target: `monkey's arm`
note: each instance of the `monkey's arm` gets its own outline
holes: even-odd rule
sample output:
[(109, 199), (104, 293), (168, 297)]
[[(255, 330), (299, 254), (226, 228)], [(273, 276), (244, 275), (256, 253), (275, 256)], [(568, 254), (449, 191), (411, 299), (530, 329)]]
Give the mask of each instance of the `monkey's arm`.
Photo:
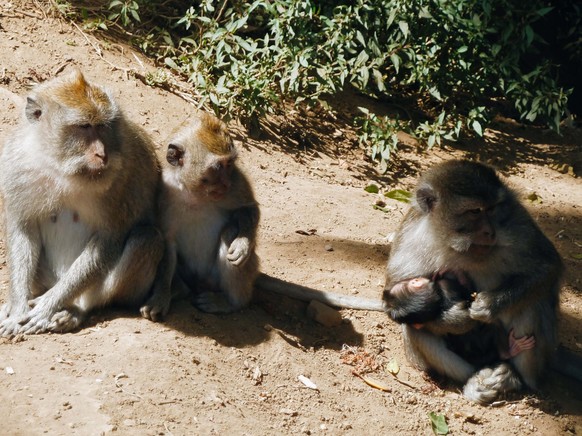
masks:
[(54, 315), (61, 311), (85, 290), (101, 281), (109, 267), (118, 259), (123, 248), (123, 241), (112, 239), (96, 232), (91, 238), (81, 253), (67, 271), (53, 287), (32, 302), (33, 306), (19, 322), (23, 325), (20, 333), (31, 334), (47, 331), (52, 324)]
[(490, 291), (485, 291), (479, 292), (469, 308), (470, 314), (473, 319), (484, 322), (491, 322), (506, 311), (516, 312), (520, 310), (524, 307), (530, 307), (535, 301), (548, 295), (555, 294), (556, 301), (558, 297), (558, 288), (561, 266), (558, 265), (553, 267), (541, 268), (535, 273), (528, 276), (524, 275), (515, 275), (507, 279), (497, 288)]
[(165, 248), (163, 257), (159, 264), (155, 280), (153, 286), (152, 295), (144, 305), (140, 309), (141, 315), (145, 318), (155, 322), (160, 321), (167, 313), (170, 307), (172, 295), (172, 280), (176, 271), (177, 257), (177, 251), (175, 242), (168, 241)]
[(242, 207), (233, 211), (231, 218), (223, 234), (224, 239), (227, 241), (228, 247), (227, 259), (236, 266), (241, 265), (247, 260), (255, 245), (257, 228), (259, 220), (260, 214), (258, 205), (254, 204), (253, 205)]
[(256, 286), (267, 291), (273, 292), (303, 301), (308, 301), (315, 300), (334, 307), (350, 309), (376, 311), (386, 311), (385, 303), (381, 299), (375, 300), (329, 292), (325, 292), (281, 280), (264, 274), (260, 274), (255, 283)]
[(28, 301), (33, 295), (33, 286), (42, 244), (37, 226), (32, 224), (27, 225), (15, 219), (7, 219), (7, 233), (8, 239), (7, 244), (11, 283), (9, 301), (0, 310), (0, 336), (11, 336), (18, 333), (21, 328), (20, 320), (29, 310)]

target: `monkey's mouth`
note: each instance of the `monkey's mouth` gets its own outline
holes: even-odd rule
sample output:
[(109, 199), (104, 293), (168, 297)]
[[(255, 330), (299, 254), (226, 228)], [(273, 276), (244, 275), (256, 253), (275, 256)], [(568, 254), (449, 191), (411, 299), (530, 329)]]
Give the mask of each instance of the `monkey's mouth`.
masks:
[(484, 256), (490, 254), (493, 250), (495, 246), (493, 245), (489, 245), (471, 244), (471, 245), (468, 250), (469, 254), (476, 256)]

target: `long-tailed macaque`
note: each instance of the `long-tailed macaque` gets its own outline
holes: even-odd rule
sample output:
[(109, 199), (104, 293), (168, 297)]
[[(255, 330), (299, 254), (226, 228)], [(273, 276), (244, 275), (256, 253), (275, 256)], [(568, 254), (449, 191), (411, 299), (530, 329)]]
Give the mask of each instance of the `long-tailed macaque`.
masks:
[(0, 180), (3, 199), (10, 281), (9, 301), (0, 309), (0, 336), (49, 332), (65, 332), (76, 328), (91, 309), (111, 303), (134, 305), (142, 304), (151, 288), (164, 245), (162, 235), (154, 226), (156, 192), (159, 186), (160, 172), (153, 145), (147, 135), (124, 116), (110, 93), (101, 87), (88, 82), (80, 72), (76, 71), (67, 76), (51, 80), (36, 87), (27, 98), (23, 120), (4, 145), (0, 159)]
[[(464, 392), (466, 397), (480, 403), (490, 403), (504, 391), (518, 389), (523, 385), (535, 389), (557, 346), (557, 328), (560, 282), (563, 267), (560, 256), (513, 193), (499, 178), (492, 168), (476, 162), (453, 160), (435, 166), (420, 179), (415, 194), (415, 202), (403, 221), (395, 237), (387, 267), (387, 280), (383, 298), (389, 306), (392, 289), (412, 277), (431, 277), (435, 274), (448, 273), (467, 276), (475, 287), (476, 297), (466, 309), (450, 312), (448, 322), (435, 327), (430, 321), (420, 328), (404, 324), (403, 335), (409, 358), (422, 369), (433, 370), (465, 385)], [(478, 368), (448, 346), (447, 335), (467, 335), (473, 328), (473, 322), (497, 325), (507, 338), (535, 338), (535, 345), (511, 357), (508, 363), (500, 363), (491, 368)]]
[(225, 124), (208, 113), (201, 112), (179, 130), (170, 139), (162, 169), (163, 186), (160, 198), (161, 224), (167, 243), (167, 248), (154, 289), (153, 295), (141, 311), (144, 317), (155, 320), (165, 315), (169, 307), (171, 294), (194, 293), (194, 305), (203, 311), (217, 313), (229, 313), (244, 306), (251, 300), (254, 282), (258, 274), (259, 261), (255, 252), (256, 236), (260, 212), (249, 181), (236, 164), (237, 152)]
[(431, 331), (447, 335), (447, 347), (455, 351), (471, 364), (481, 366), (495, 363), (502, 359), (509, 359), (516, 356), (520, 353), (535, 346), (535, 338), (528, 336), (516, 338), (512, 330), (507, 336), (503, 328), (495, 324), (486, 324), (473, 320), (470, 316), (469, 308), (476, 295), (470, 282), (467, 277), (458, 277), (448, 274), (437, 274), (434, 278), (418, 277), (396, 283), (389, 291), (384, 293), (384, 298), (387, 304), (386, 310), (390, 318), (399, 323), (408, 325), (416, 329), (430, 328)]

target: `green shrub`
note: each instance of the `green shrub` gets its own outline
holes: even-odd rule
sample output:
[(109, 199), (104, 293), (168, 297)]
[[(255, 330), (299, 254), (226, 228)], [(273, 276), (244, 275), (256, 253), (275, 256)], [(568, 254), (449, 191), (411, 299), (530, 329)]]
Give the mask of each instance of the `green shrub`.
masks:
[(548, 125), (557, 130), (565, 110), (569, 92), (556, 82), (558, 68), (538, 54), (548, 46), (534, 30), (536, 23), (555, 11), (545, 1), (489, 0), (362, 0), (340, 2), (305, 0), (238, 1), (234, 0), (186, 2), (168, 0), (161, 2), (143, 0), (127, 1), (113, 0), (102, 13), (107, 20), (130, 30), (137, 45), (191, 82), (200, 98), (200, 105), (211, 108), (222, 117), (237, 117), (249, 125), (257, 125), (265, 114), (279, 109), (283, 99), (312, 105), (350, 85), (369, 96), (400, 100), (404, 95), (424, 116), (423, 120), (391, 120), (368, 111), (356, 120), (361, 130), (361, 141), (367, 145), (371, 155), (386, 167), (386, 162), (397, 147), (396, 131), (403, 129), (431, 146), (467, 134), (481, 134), (499, 105), (511, 105), (522, 120)]

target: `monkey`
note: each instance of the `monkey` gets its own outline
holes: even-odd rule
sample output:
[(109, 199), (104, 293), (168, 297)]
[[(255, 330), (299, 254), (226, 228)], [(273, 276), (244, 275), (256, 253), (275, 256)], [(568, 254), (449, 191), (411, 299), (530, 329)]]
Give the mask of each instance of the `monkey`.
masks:
[[(463, 393), (469, 399), (479, 403), (491, 403), (503, 392), (527, 387), (535, 390), (556, 349), (560, 283), (563, 269), (561, 258), (553, 245), (540, 229), (515, 194), (499, 177), (493, 168), (483, 164), (466, 160), (451, 160), (434, 166), (421, 177), (415, 191), (413, 203), (396, 233), (387, 265), (387, 277), (382, 299), (389, 305), (392, 288), (410, 277), (429, 277), (436, 272), (445, 271), (466, 275), (475, 286), (476, 297), (468, 307), (448, 310), (449, 321), (435, 325), (429, 321), (421, 330), (405, 324), (402, 328), (404, 342), (409, 359), (421, 369), (434, 371), (464, 385)], [(508, 337), (535, 339), (536, 345), (493, 367), (478, 368), (447, 347), (447, 335), (465, 335), (472, 330), (472, 323), (467, 323), (467, 318), (479, 323), (498, 325)]]
[[(535, 338), (528, 336), (516, 338), (513, 331), (505, 335), (503, 329), (493, 324), (483, 324), (471, 319), (468, 309), (475, 296), (468, 278), (454, 276), (449, 273), (437, 274), (432, 278), (420, 277), (396, 283), (385, 296), (387, 303), (387, 312), (390, 318), (398, 323), (409, 325), (416, 329), (422, 329), (429, 322), (434, 332), (435, 325), (440, 325), (440, 330), (448, 331), (450, 322), (455, 331), (462, 333), (455, 335), (448, 332), (447, 337), (448, 348), (456, 351), (472, 364), (481, 366), (494, 363), (500, 359), (506, 360), (516, 356), (520, 353), (535, 346)], [(453, 311), (457, 316), (449, 316), (448, 311)], [(464, 321), (459, 317), (462, 313), (465, 317)]]
[(9, 299), (0, 310), (0, 337), (49, 332), (67, 332), (78, 328), (92, 309), (114, 303), (132, 306), (143, 304), (156, 276), (157, 266), (164, 252), (164, 239), (155, 225), (156, 194), (162, 177), (153, 144), (147, 134), (124, 115), (110, 92), (101, 86), (88, 82), (80, 70), (36, 85), (26, 99), (23, 117), (16, 129), (8, 138), (0, 155), (0, 186), (3, 199), (7, 254), (10, 273)]
[[(411, 325), (420, 327), (430, 321), (434, 322), (440, 320), (446, 322), (447, 318), (444, 314), (458, 305), (465, 309), (467, 318), (466, 322), (470, 324), (469, 329), (476, 325), (475, 321), (471, 320), (467, 310), (472, 299), (472, 293), (468, 287), (462, 285), (456, 278), (441, 274), (432, 278), (424, 277), (418, 277), (400, 281), (393, 286), (389, 293), (384, 294), (387, 307), (386, 310), (390, 318), (398, 323)], [(456, 318), (454, 324), (460, 324)]]
[(159, 203), (161, 214), (161, 225), (167, 246), (154, 287), (153, 295), (141, 311), (143, 317), (157, 321), (166, 314), (173, 294), (180, 295), (193, 294), (195, 306), (204, 312), (217, 313), (230, 313), (247, 305), (252, 297), (254, 282), (259, 273), (259, 260), (255, 250), (260, 211), (249, 180), (237, 164), (237, 151), (225, 123), (205, 112), (199, 112), (176, 131), (170, 138), (162, 165), (162, 187)]

